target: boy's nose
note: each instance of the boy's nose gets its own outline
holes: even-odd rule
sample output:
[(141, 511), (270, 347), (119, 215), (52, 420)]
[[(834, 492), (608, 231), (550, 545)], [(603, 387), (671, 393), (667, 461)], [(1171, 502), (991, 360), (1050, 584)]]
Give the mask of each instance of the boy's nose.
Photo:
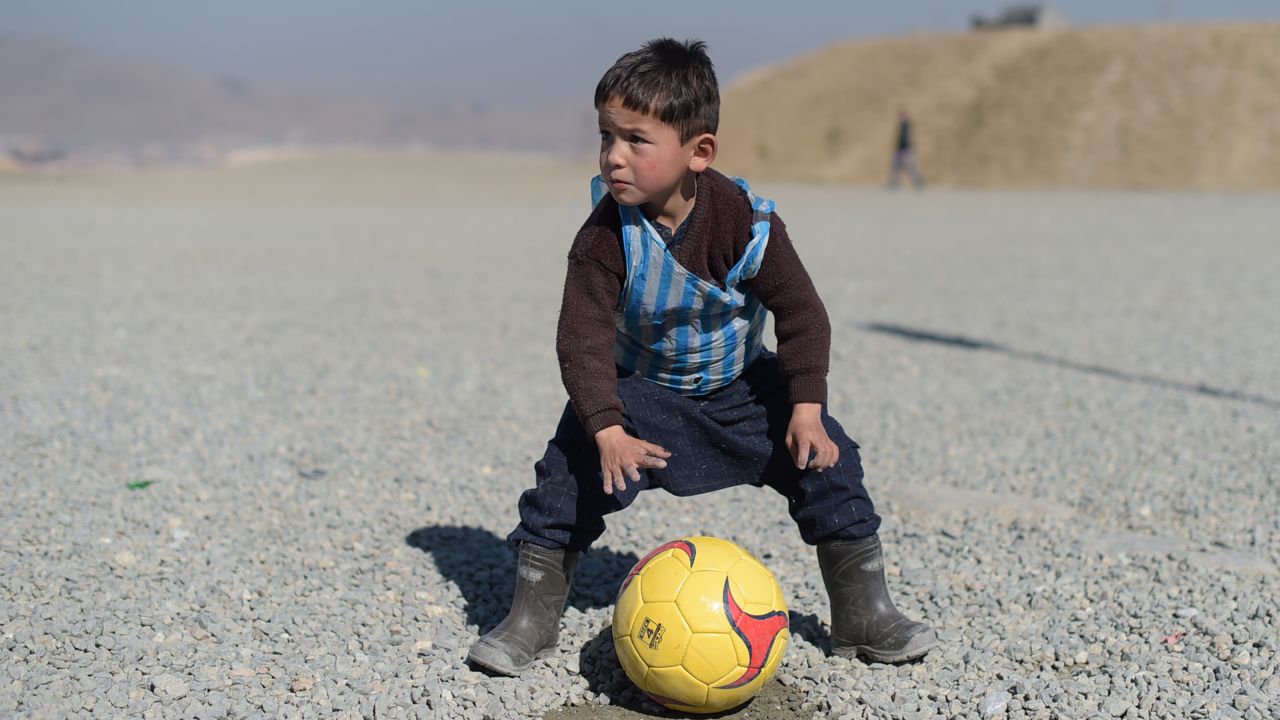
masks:
[(614, 142), (609, 144), (604, 153), (605, 162), (611, 167), (621, 167), (623, 163), (623, 158), (618, 143)]

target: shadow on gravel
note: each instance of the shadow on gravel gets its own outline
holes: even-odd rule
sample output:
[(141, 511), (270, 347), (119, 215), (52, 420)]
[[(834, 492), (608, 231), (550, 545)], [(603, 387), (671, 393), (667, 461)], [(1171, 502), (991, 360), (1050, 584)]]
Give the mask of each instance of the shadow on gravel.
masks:
[(1211, 397), (1248, 402), (1280, 410), (1280, 400), (1233, 390), (1213, 387), (1202, 383), (1189, 383), (1127, 372), (1103, 366), (1081, 363), (1040, 353), (1019, 350), (988, 341), (969, 338), (962, 336), (941, 334), (888, 323), (868, 323), (861, 326), (865, 330), (891, 335), (914, 341), (934, 343), (969, 350), (980, 350), (1003, 353), (1010, 356), (1123, 381), (1194, 393)]
[(607, 697), (611, 706), (631, 711), (643, 715), (657, 717), (675, 717), (672, 713), (651, 700), (628, 680), (618, 660), (613, 644), (611, 626), (607, 626), (583, 646), (579, 654), (579, 665), (582, 676), (588, 681), (588, 687), (592, 692)]
[[(480, 633), (488, 632), (507, 615), (514, 590), (515, 570), (515, 555), (508, 547), (505, 539), (481, 528), (461, 526), (433, 526), (416, 529), (405, 538), (406, 544), (430, 554), (443, 577), (457, 586), (464, 597), (467, 623), (478, 626)], [(580, 610), (612, 606), (619, 584), (639, 558), (633, 553), (618, 553), (597, 545), (584, 554), (579, 563), (567, 604)]]
[(821, 649), (824, 654), (830, 654), (830, 637), (828, 631), (824, 629), (820, 619), (813, 613), (802, 615), (790, 610), (789, 615), (789, 631), (792, 636), (801, 638), (812, 645)]
[[(738, 720), (788, 720), (811, 717), (813, 713), (802, 713), (805, 695), (795, 688), (786, 686), (775, 680), (768, 683), (756, 697), (742, 706), (717, 714), (686, 714), (670, 710), (652, 701), (627, 678), (618, 661), (613, 646), (611, 627), (605, 627), (580, 650), (579, 663), (582, 675), (588, 682), (591, 691), (608, 698), (609, 705), (579, 706), (548, 713), (547, 720), (615, 720), (649, 717), (664, 718), (734, 718)], [(807, 623), (812, 616), (793, 616)]]

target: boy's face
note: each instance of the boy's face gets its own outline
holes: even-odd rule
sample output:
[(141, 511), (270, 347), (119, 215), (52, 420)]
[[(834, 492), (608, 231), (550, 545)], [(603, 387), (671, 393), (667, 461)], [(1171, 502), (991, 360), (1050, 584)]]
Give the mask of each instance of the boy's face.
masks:
[(692, 138), (683, 144), (676, 129), (651, 116), (624, 108), (618, 98), (612, 98), (597, 109), (601, 141), (599, 158), (600, 172), (613, 198), (621, 205), (642, 206), (651, 217), (657, 217), (680, 188), (690, 171), (697, 172), (705, 170), (710, 161), (699, 148), (709, 137), (714, 148), (714, 136), (705, 134)]

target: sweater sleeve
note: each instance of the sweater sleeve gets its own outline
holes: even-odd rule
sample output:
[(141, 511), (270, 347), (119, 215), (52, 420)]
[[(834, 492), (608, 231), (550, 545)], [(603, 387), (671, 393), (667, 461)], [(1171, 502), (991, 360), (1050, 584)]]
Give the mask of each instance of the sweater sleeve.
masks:
[(808, 274), (788, 236), (785, 225), (776, 213), (771, 216), (770, 237), (760, 269), (750, 283), (752, 289), (767, 309), (774, 314), (778, 356), (782, 372), (787, 381), (792, 403), (826, 403), (831, 333), (827, 312)]
[[(562, 381), (579, 420), (589, 435), (610, 426), (623, 424), (623, 405), (617, 393), (617, 379), (613, 353), (615, 326), (614, 313), (625, 278), (625, 258), (617, 230), (607, 219), (611, 213), (597, 211), (576, 237), (569, 256), (557, 333), (557, 352)], [(618, 217), (615, 205), (611, 217)], [(606, 199), (601, 205), (612, 204)]]

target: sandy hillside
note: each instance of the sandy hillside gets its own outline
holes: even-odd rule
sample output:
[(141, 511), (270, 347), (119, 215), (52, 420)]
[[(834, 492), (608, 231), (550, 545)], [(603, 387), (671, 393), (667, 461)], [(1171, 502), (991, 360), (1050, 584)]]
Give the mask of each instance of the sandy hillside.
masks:
[(1094, 27), (1053, 32), (1011, 31), (888, 38), (842, 44), (750, 76), (725, 92), (721, 131), (724, 165), (744, 174), (877, 184), (885, 179), (898, 107), (907, 107), (915, 117), (922, 167), (932, 182), (964, 186), (1037, 186), (1241, 189), (1280, 186), (1280, 23)]

